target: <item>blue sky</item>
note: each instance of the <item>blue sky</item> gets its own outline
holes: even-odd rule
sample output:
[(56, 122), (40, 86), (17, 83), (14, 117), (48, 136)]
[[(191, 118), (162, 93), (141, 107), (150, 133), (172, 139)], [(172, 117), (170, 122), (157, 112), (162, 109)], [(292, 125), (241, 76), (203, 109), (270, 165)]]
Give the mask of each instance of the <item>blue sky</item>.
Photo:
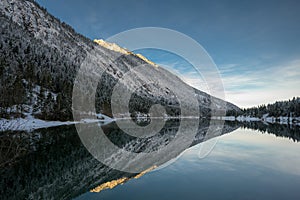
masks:
[[(164, 0), (166, 1), (145, 0), (133, 1), (129, 0), (123, 1), (110, 0), (104, 1), (78, 0), (51, 1), (47, 0), (36, 0), (52, 14), (72, 26), (75, 30), (91, 39), (101, 38), (105, 39), (115, 34), (129, 29), (141, 27), (162, 27), (172, 29), (186, 34), (201, 44), (213, 59), (219, 69), (225, 89), (226, 99), (242, 107), (247, 107), (259, 104), (292, 98), (294, 96), (300, 96), (300, 11), (300, 1), (188, 1)], [(143, 54), (150, 59), (159, 63), (167, 65), (169, 69), (173, 69), (181, 75), (190, 84), (205, 91), (197, 77), (193, 76), (187, 63), (183, 60), (166, 52), (155, 52), (151, 50), (141, 50)]]

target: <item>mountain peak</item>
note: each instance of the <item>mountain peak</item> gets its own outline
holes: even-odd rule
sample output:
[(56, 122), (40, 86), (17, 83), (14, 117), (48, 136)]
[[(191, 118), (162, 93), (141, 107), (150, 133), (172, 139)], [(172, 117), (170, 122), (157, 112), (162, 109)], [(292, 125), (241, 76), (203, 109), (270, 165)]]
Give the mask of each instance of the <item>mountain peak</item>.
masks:
[(102, 46), (110, 50), (124, 54), (128, 55), (133, 54), (133, 53), (126, 49), (121, 47), (114, 43), (112, 43), (105, 41), (102, 39), (95, 39), (94, 42), (101, 46)]
[(141, 54), (135, 54), (127, 49), (121, 47), (115, 43), (111, 43), (103, 40), (104, 39), (94, 39), (94, 42), (110, 50), (121, 53), (127, 55), (133, 55), (138, 57), (147, 63), (155, 67), (158, 67), (158, 65), (150, 60), (146, 58), (146, 57)]

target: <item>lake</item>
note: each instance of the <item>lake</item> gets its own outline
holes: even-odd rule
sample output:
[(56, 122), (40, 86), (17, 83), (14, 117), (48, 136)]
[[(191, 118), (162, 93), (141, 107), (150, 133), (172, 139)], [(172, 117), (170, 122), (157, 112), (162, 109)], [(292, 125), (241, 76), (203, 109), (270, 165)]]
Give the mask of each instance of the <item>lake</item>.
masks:
[[(109, 161), (103, 160), (105, 164), (94, 158), (90, 147), (89, 152), (85, 147), (87, 141), (93, 144), (99, 144), (92, 134), (83, 144), (74, 125), (55, 127), (36, 130), (30, 133), (20, 132), (1, 133), (0, 199), (300, 199), (300, 194), (298, 190), (300, 183), (300, 128), (296, 126), (273, 124), (265, 124), (261, 122), (226, 122), (221, 130), (218, 129), (224, 125), (218, 121), (211, 122), (202, 120), (198, 123), (197, 132), (191, 134), (193, 120), (188, 121), (186, 127), (181, 127), (181, 120), (167, 120), (159, 133), (143, 138), (136, 138), (119, 129), (115, 122), (105, 125), (97, 124), (113, 144), (119, 148), (134, 153), (133, 160), (127, 160), (127, 163), (115, 154)], [(96, 126), (84, 123), (81, 127), (89, 132), (93, 132)], [(184, 136), (190, 134), (194, 138), (190, 140)], [(132, 168), (126, 167), (131, 163), (136, 163)], [(218, 131), (209, 133), (210, 127)], [(129, 169), (142, 170), (131, 173)], [(141, 153), (145, 153), (146, 157), (140, 157)], [(177, 131), (183, 132), (181, 136)], [(102, 152), (104, 156), (108, 152)], [(124, 121), (125, 127), (128, 122)], [(167, 146), (168, 150), (164, 151)]]

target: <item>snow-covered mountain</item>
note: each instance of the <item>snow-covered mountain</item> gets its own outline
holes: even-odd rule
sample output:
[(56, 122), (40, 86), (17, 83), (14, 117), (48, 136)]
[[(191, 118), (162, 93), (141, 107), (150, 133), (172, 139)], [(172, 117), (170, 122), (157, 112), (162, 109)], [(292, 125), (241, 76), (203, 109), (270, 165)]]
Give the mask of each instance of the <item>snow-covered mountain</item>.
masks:
[[(0, 89), (1, 95), (0, 118), (23, 117), (29, 113), (41, 119), (52, 120), (72, 120), (72, 95), (74, 80), (81, 65), (85, 60), (90, 52), (94, 52), (94, 56), (101, 61), (96, 65), (100, 69), (105, 70), (96, 93), (96, 111), (111, 116), (111, 97), (114, 86), (118, 83), (125, 73), (137, 66), (144, 65), (150, 77), (142, 76), (138, 79), (132, 79), (120, 83), (129, 89), (139, 85), (143, 85), (132, 96), (129, 107), (129, 115), (134, 116), (147, 113), (152, 104), (160, 104), (164, 106), (168, 115), (175, 116), (180, 114), (179, 102), (169, 88), (156, 84), (144, 84), (151, 82), (151, 77), (165, 77), (161, 83), (183, 85), (194, 90), (200, 106), (200, 116), (209, 116), (212, 108), (222, 110), (227, 109), (235, 111), (241, 111), (237, 106), (223, 101), (186, 85), (182, 80), (168, 71), (153, 63), (143, 56), (131, 53), (122, 52), (123, 50), (116, 45), (107, 43), (99, 40), (95, 42), (77, 33), (68, 25), (54, 17), (32, 0), (0, 0), (0, 30), (1, 34), (0, 41)], [(35, 88), (40, 88), (38, 93)], [(86, 90), (83, 85), (82, 91)], [(188, 98), (183, 101), (189, 102)], [(29, 111), (24, 109), (30, 107)]]

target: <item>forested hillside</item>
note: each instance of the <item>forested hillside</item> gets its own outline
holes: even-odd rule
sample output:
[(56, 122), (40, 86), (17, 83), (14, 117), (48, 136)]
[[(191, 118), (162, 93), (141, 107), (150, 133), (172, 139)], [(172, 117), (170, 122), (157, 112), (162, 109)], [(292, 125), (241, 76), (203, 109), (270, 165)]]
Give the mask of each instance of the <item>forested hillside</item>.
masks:
[(241, 109), (241, 112), (229, 111), (227, 112), (227, 116), (241, 116), (239, 115), (261, 118), (268, 116), (269, 117), (276, 117), (274, 118), (281, 117), (300, 117), (300, 97), (293, 97), (295, 98), (285, 101), (276, 101), (275, 103), (271, 103), (266, 105), (264, 104), (257, 106), (254, 107)]
[[(147, 113), (152, 104), (160, 104), (165, 107), (167, 114), (173, 116), (180, 116), (180, 104), (166, 85), (151, 83), (151, 77), (166, 77), (161, 83), (181, 85), (190, 88), (177, 77), (161, 67), (150, 65), (144, 57), (133, 54), (124, 54), (110, 50), (77, 33), (68, 25), (54, 17), (32, 0), (1, 0), (0, 5), (0, 48), (0, 92), (1, 96), (0, 103), (0, 118), (20, 118), (33, 117), (46, 120), (72, 120), (72, 95), (74, 80), (81, 65), (89, 53), (94, 51), (94, 57), (100, 60), (95, 67), (105, 71), (98, 86), (96, 96), (96, 111), (112, 117), (110, 105), (112, 90), (125, 73), (137, 66), (144, 64), (151, 76), (139, 78), (122, 83), (128, 88), (133, 88), (137, 85), (143, 85), (132, 96), (129, 107), (131, 116), (135, 117), (140, 113)], [(232, 104), (213, 97), (201, 91), (194, 89), (200, 110), (200, 116), (210, 116), (212, 108), (223, 110), (227, 109), (239, 111), (238, 107)], [(189, 102), (188, 96), (184, 101)], [(82, 92), (86, 89), (83, 85)]]

